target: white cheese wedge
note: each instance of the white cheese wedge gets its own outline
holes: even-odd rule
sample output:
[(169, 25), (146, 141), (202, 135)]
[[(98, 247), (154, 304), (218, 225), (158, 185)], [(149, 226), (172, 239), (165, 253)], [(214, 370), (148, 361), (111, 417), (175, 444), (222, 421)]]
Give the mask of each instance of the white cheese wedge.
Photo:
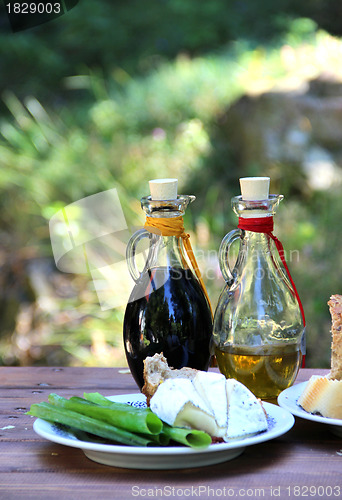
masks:
[(208, 407), (215, 418), (218, 428), (217, 437), (223, 437), (227, 434), (228, 416), (228, 405), (226, 385), (226, 379), (224, 375), (213, 372), (207, 372), (199, 371), (192, 381), (195, 388)]
[(217, 435), (218, 429), (215, 419), (210, 410), (198, 393), (189, 379), (176, 378), (178, 379), (168, 379), (161, 383), (150, 401), (150, 408), (159, 418), (170, 425), (201, 430), (206, 432), (213, 436)]
[(260, 403), (251, 391), (241, 383), (233, 379), (227, 379), (226, 384), (228, 400), (228, 422), (227, 433), (223, 440), (227, 441), (244, 437), (252, 436), (267, 429), (268, 426), (266, 416)]

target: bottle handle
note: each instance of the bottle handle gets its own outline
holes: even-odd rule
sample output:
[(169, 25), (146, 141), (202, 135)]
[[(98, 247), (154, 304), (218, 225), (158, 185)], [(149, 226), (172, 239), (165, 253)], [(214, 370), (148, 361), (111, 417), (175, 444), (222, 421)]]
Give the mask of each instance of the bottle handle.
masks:
[[(140, 279), (143, 272), (139, 272), (137, 266), (135, 257), (136, 255), (136, 251), (138, 243), (144, 238), (150, 238), (151, 234), (147, 230), (143, 228), (135, 232), (132, 236), (128, 242), (126, 250), (126, 257), (128, 269), (131, 276), (133, 280), (137, 283)], [(151, 244), (149, 250), (149, 256), (151, 251)], [(147, 263), (149, 259), (147, 257), (146, 261)]]
[(234, 229), (225, 236), (222, 241), (219, 250), (219, 263), (222, 274), (225, 281), (230, 285), (234, 280), (234, 276), (232, 271), (229, 265), (229, 253), (231, 245), (239, 238), (241, 237), (241, 229)]

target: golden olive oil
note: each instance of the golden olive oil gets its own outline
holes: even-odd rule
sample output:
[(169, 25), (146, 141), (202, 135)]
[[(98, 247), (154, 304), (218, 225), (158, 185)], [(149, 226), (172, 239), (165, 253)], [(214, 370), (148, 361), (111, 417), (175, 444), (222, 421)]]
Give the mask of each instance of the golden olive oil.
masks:
[(258, 397), (264, 399), (271, 399), (275, 398), (285, 389), (292, 385), (296, 377), (301, 364), (302, 356), (298, 345), (288, 345), (286, 346), (275, 346), (251, 348), (239, 346), (230, 346), (222, 350), (216, 347), (215, 351), (217, 363), (220, 370), (227, 378), (234, 378), (246, 386)]

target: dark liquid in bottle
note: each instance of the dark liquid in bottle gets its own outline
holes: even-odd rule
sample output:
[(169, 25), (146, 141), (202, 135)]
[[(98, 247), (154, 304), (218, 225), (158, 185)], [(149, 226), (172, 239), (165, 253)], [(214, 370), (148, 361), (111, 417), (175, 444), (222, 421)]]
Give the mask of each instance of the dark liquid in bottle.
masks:
[(124, 321), (124, 343), (127, 361), (132, 374), (139, 387), (143, 387), (143, 360), (148, 356), (163, 352), (168, 361), (168, 365), (178, 369), (187, 366), (202, 370), (208, 370), (210, 359), (210, 343), (212, 335), (212, 319), (209, 307), (202, 289), (199, 283), (189, 269), (175, 268), (156, 268), (148, 271), (134, 288), (132, 292), (126, 309)]

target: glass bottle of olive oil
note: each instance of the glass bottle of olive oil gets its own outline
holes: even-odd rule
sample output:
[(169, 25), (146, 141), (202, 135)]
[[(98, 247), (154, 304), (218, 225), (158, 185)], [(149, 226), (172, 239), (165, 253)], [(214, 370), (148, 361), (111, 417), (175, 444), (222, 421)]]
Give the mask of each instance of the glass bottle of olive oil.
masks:
[[(269, 178), (245, 178), (240, 180), (243, 195), (232, 198), (233, 211), (239, 216), (238, 228), (228, 233), (221, 243), (219, 254), (220, 267), (226, 283), (218, 302), (214, 316), (213, 335), (217, 363), (220, 370), (227, 378), (235, 378), (244, 384), (258, 397), (265, 399), (273, 399), (283, 390), (293, 384), (301, 364), (304, 351), (305, 320), (302, 306), (296, 289), (288, 269), (281, 244), (273, 234), (273, 216), (283, 196), (279, 195), (269, 195)], [(230, 267), (229, 256), (231, 246), (236, 240), (240, 241), (239, 251), (234, 266)]]

